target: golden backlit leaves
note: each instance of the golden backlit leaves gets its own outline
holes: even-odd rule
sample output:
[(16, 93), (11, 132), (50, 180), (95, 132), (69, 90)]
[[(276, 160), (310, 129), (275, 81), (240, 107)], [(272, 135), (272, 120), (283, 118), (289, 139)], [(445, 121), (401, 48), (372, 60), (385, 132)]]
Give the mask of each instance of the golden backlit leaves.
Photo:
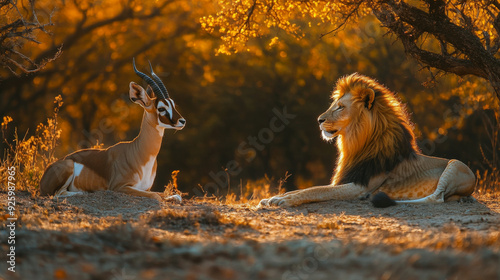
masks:
[[(245, 50), (244, 46), (250, 38), (255, 38), (267, 35), (280, 29), (298, 39), (302, 39), (305, 35), (302, 29), (301, 24), (308, 21), (310, 27), (313, 20), (316, 24), (325, 23), (333, 23), (338, 26), (343, 22), (336, 22), (346, 14), (354, 14), (358, 16), (363, 16), (369, 14), (369, 10), (366, 3), (362, 2), (359, 6), (357, 1), (341, 1), (340, 3), (335, 1), (276, 1), (240, 0), (236, 1), (224, 0), (218, 1), (219, 11), (214, 15), (205, 16), (201, 18), (201, 27), (211, 33), (219, 34), (224, 43), (218, 48), (218, 53), (230, 54)], [(278, 38), (274, 36), (269, 45), (274, 45)]]
[(1, 127), (2, 131), (6, 130), (9, 123), (13, 121), (13, 119), (9, 116), (4, 116), (3, 118), (3, 122), (1, 123)]
[[(230, 54), (249, 49), (247, 45), (252, 38), (268, 36), (281, 30), (298, 39), (304, 38), (304, 32), (311, 32), (311, 27), (319, 25), (329, 25), (329, 30), (323, 34), (333, 33), (348, 24), (357, 22), (377, 9), (383, 8), (384, 1), (366, 1), (358, 0), (336, 1), (302, 1), (240, 0), (236, 1), (224, 0), (218, 0), (218, 13), (201, 18), (201, 27), (211, 33), (216, 34), (222, 39), (222, 43), (218, 49), (218, 53)], [(494, 27), (495, 18), (499, 11), (486, 0), (480, 1), (467, 1), (455, 0), (446, 2), (444, 13), (458, 26), (472, 30), (488, 49), (490, 43), (499, 39)], [(421, 1), (406, 1), (408, 5), (412, 5), (427, 12), (428, 6)], [(357, 46), (356, 36), (352, 36), (346, 43), (353, 43), (348, 48)], [(271, 47), (276, 44), (278, 37), (274, 36), (268, 41)], [(432, 42), (421, 42), (421, 44), (431, 44), (433, 48), (437, 43)], [(454, 51), (452, 46), (448, 46), (450, 53)]]
[(454, 1), (450, 1), (451, 3), (447, 5), (448, 9), (446, 12), (448, 16), (452, 21), (454, 23), (459, 26), (467, 25), (474, 26), (474, 31), (478, 37), (484, 40), (485, 32), (490, 36), (491, 43), (498, 38), (498, 35), (495, 31), (494, 25), (495, 19), (499, 11), (498, 8), (494, 14), (491, 10), (484, 9), (489, 1), (484, 0), (480, 1), (464, 1), (456, 0)]

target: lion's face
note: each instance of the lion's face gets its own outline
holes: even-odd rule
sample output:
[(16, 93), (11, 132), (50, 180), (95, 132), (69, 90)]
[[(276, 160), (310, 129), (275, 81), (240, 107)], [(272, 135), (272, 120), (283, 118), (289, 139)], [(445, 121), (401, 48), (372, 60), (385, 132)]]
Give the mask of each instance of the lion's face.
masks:
[(352, 113), (352, 95), (349, 93), (336, 100), (334, 100), (328, 110), (319, 116), (318, 119), (322, 133), (323, 138), (326, 140), (330, 140), (334, 138), (338, 135), (342, 133), (348, 125), (350, 121), (350, 117)]
[(364, 88), (358, 88), (342, 95), (341, 97), (334, 100), (328, 110), (319, 116), (318, 119), (324, 140), (331, 140), (339, 135), (346, 135), (349, 131), (350, 127), (360, 122), (370, 120), (362, 120), (362, 118), (369, 117), (368, 113), (372, 105), (374, 97), (374, 93), (372, 90)]

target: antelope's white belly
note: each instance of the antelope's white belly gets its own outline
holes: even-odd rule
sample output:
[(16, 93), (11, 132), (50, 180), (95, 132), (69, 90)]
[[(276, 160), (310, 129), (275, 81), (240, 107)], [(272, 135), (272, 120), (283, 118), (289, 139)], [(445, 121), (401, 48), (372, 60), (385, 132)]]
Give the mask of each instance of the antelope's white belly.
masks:
[(100, 190), (104, 190), (108, 188), (108, 181), (95, 171), (80, 163), (74, 162), (73, 165), (73, 173), (69, 180), (69, 185), (67, 189), (70, 192), (90, 192)]
[(84, 167), (84, 165), (76, 162), (74, 162), (74, 166), (73, 173), (70, 184), (68, 188), (68, 191), (73, 192), (80, 192), (83, 190), (78, 189), (75, 185), (75, 180), (81, 173)]
[(135, 174), (135, 178), (137, 183), (132, 187), (135, 188), (135, 189), (145, 191), (150, 189), (151, 188), (155, 178), (156, 172), (153, 172), (153, 168), (155, 164), (156, 157), (155, 156), (151, 156), (148, 162), (144, 165), (140, 167), (138, 172)]

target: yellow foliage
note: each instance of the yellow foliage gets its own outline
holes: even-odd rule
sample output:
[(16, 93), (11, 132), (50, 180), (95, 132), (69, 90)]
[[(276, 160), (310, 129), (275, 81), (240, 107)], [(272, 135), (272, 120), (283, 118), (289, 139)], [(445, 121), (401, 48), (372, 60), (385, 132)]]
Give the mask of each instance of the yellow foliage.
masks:
[[(218, 3), (220, 10), (214, 15), (205, 16), (201, 18), (201, 27), (211, 33), (218, 33), (223, 41), (223, 44), (218, 48), (218, 53), (228, 54), (235, 53), (242, 50), (242, 45), (246, 44), (249, 39), (259, 37), (270, 34), (274, 29), (280, 29), (297, 38), (303, 38), (304, 34), (296, 20), (298, 18), (305, 18), (309, 20), (314, 20), (323, 23), (330, 23), (335, 21), (344, 14), (351, 12), (353, 3), (358, 1), (344, 1), (340, 3), (329, 1), (277, 1), (265, 1), (243, 0), (232, 1), (230, 0), (219, 0)], [(370, 10), (367, 1), (363, 1), (360, 5), (355, 8), (355, 12), (361, 16), (369, 14)], [(269, 45), (274, 45), (278, 39), (274, 36)]]
[[(54, 99), (54, 113), (52, 117), (47, 119), (47, 123), (40, 123), (36, 129), (35, 135), (26, 138), (27, 134), (20, 140), (16, 129), (13, 142), (8, 140), (9, 137), (5, 135), (8, 127), (8, 123), (13, 120), (9, 116), (3, 117), (2, 128), (2, 137), (8, 148), (2, 160), (0, 167), (0, 179), (5, 182), (8, 175), (7, 171), (9, 167), (15, 167), (17, 171), (16, 178), (16, 190), (28, 190), (35, 196), (39, 191), (38, 185), (44, 171), (47, 166), (56, 160), (54, 153), (61, 135), (61, 129), (58, 128), (58, 112), (63, 103), (60, 94)], [(4, 188), (8, 187), (3, 183)]]
[(2, 121), (1, 127), (2, 131), (6, 130), (9, 123), (13, 121), (13, 119), (9, 116), (4, 116), (3, 119), (3, 123)]

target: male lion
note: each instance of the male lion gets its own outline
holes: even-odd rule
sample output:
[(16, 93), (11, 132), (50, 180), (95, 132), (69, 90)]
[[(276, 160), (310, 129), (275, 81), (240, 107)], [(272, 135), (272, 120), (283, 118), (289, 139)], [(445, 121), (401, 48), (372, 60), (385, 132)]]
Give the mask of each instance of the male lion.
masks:
[(475, 177), (472, 171), (463, 163), (457, 160), (451, 160), (426, 156), (421, 154), (417, 146), (410, 121), (403, 105), (395, 94), (369, 77), (355, 73), (339, 79), (332, 95), (333, 102), (327, 111), (318, 118), (324, 140), (333, 140), (336, 136), (339, 154), (335, 174), (330, 185), (313, 187), (306, 189), (293, 191), (262, 200), (258, 206), (296, 206), (306, 203), (330, 200), (343, 200), (367, 197), (376, 192), (381, 192), (373, 197), (372, 201), (375, 207), (384, 207), (400, 203), (434, 203), (458, 200), (462, 198), (473, 200), (471, 196), (475, 187)]

